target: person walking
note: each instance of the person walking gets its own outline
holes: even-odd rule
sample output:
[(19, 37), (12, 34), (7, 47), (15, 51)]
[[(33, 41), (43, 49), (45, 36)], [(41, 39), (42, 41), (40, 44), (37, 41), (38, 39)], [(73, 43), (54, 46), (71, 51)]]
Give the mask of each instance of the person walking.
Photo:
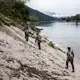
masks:
[(37, 42), (39, 50), (41, 50), (41, 36), (37, 33), (35, 40), (35, 42)]
[(25, 38), (28, 43), (29, 37), (29, 31), (27, 27), (25, 30)]
[(71, 51), (71, 47), (67, 47), (68, 50), (67, 55), (66, 65), (66, 69), (68, 69), (68, 64), (70, 61), (72, 68), (72, 72), (74, 72), (74, 53), (72, 49)]

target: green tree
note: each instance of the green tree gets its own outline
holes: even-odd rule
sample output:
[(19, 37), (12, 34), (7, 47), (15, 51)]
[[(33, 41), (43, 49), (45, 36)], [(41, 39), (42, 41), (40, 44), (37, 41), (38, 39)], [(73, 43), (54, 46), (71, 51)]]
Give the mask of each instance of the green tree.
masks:
[(9, 3), (8, 0), (0, 0), (0, 14), (2, 14), (7, 17), (14, 20), (15, 21), (20, 23), (23, 22), (27, 22), (25, 21), (29, 20), (29, 10), (27, 6), (25, 5), (25, 1), (29, 1), (27, 0), (10, 0), (12, 1), (9, 0)]

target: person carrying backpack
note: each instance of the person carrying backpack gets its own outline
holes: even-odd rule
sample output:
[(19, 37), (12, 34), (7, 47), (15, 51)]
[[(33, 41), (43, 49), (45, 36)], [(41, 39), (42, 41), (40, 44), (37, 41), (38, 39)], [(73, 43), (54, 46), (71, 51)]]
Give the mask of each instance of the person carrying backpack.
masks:
[(41, 36), (37, 33), (35, 40), (35, 42), (37, 42), (39, 50), (41, 50)]
[(27, 27), (25, 30), (25, 38), (28, 43), (29, 37), (29, 31)]
[(66, 69), (68, 69), (68, 64), (70, 61), (72, 68), (72, 72), (74, 72), (74, 53), (71, 49), (71, 47), (67, 47), (68, 50), (67, 55), (66, 65)]

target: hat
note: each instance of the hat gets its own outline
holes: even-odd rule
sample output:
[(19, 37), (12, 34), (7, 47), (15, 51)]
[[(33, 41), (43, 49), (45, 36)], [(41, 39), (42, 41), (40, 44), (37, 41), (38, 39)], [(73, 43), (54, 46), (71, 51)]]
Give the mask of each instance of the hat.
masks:
[(68, 50), (71, 50), (71, 47), (67, 47)]

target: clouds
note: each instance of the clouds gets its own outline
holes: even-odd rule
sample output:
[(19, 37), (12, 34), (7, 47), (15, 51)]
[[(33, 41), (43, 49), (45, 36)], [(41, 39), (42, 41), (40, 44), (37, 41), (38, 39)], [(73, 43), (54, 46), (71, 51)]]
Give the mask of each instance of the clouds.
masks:
[(72, 15), (70, 14), (74, 15), (78, 13), (80, 13), (80, 1), (78, 0), (32, 0), (28, 3), (28, 7), (29, 5), (30, 7), (40, 11), (51, 11), (55, 12), (59, 14), (66, 15)]

